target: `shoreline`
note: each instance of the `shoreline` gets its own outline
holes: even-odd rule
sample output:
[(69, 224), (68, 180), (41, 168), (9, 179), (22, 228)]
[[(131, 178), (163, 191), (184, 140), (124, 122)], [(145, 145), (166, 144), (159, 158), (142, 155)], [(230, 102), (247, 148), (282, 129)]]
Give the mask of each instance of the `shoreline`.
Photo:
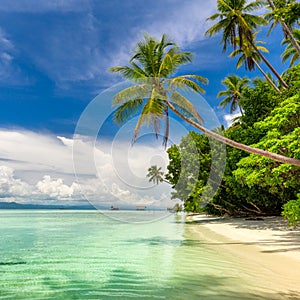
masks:
[[(264, 217), (263, 220), (247, 220), (240, 218), (225, 219), (203, 215), (187, 215), (186, 220), (193, 235), (198, 239), (205, 242), (208, 245), (218, 245), (219, 252), (230, 258), (240, 262), (241, 272), (249, 272), (249, 279), (257, 283), (258, 287), (263, 289), (267, 287), (279, 293), (284, 292), (296, 292), (298, 297), (300, 297), (300, 287), (299, 283), (300, 273), (300, 228), (292, 229), (288, 228), (285, 220), (281, 217)], [(300, 299), (298, 298), (288, 298), (291, 299)]]

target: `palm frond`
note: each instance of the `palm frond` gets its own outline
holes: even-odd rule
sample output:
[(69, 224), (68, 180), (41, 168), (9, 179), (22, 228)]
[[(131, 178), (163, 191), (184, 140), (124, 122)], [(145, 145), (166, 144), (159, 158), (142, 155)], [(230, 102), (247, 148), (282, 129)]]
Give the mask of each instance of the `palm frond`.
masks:
[(181, 75), (183, 76), (178, 76), (170, 80), (170, 88), (179, 88), (183, 90), (191, 90), (197, 93), (203, 93), (206, 91), (196, 82), (199, 82), (203, 84), (207, 84), (208, 83), (208, 79), (204, 77), (195, 75)]
[[(144, 106), (142, 110), (134, 131), (133, 138), (134, 142), (142, 125), (145, 124), (148, 126), (153, 123), (155, 130), (159, 130), (158, 123), (157, 124), (158, 120), (162, 118), (164, 113), (164, 109), (166, 106), (164, 103), (164, 101), (160, 96), (155, 89), (152, 89), (151, 95)], [(155, 131), (156, 133), (159, 131)]]
[(127, 66), (117, 66), (109, 69), (110, 72), (120, 73), (123, 78), (126, 79), (134, 80), (143, 78), (147, 77), (144, 74), (133, 68), (131, 68)]
[[(290, 63), (289, 65), (291, 66), (299, 59), (299, 55), (295, 48), (294, 47), (290, 39), (284, 39), (281, 44), (284, 45), (286, 45), (286, 47), (284, 51), (281, 56), (283, 62), (287, 61), (290, 57), (291, 58)], [(298, 44), (300, 44), (300, 29), (294, 29), (293, 32), (293, 34)]]
[(206, 17), (206, 21), (212, 20), (213, 21), (222, 16), (221, 15), (220, 13), (216, 13), (211, 16), (207, 18)]
[(261, 0), (258, 0), (254, 1), (248, 4), (244, 7), (244, 11), (247, 12), (253, 11), (258, 9), (262, 7), (264, 5), (262, 1)]
[(117, 93), (114, 97), (112, 101), (112, 105), (114, 106), (119, 105), (127, 101), (130, 101), (136, 99), (142, 99), (146, 97), (149, 95), (151, 86), (149, 84), (145, 83), (146, 84), (142, 84), (128, 87)]
[(130, 100), (124, 103), (116, 109), (116, 110), (113, 117), (113, 121), (120, 125), (131, 119), (131, 118), (139, 112), (143, 104), (143, 99), (139, 99), (135, 98), (137, 99)]
[(171, 94), (170, 100), (171, 98), (171, 102), (175, 104), (181, 111), (184, 111), (188, 113), (188, 115), (196, 120), (201, 124), (203, 123), (203, 119), (202, 119), (194, 105), (185, 97), (181, 94), (175, 91)]

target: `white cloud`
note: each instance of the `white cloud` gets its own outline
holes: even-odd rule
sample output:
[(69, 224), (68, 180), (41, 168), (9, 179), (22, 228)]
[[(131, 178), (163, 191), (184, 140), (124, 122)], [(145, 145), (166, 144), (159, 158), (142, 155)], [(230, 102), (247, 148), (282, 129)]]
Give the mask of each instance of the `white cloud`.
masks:
[(14, 175), (14, 171), (12, 168), (5, 166), (0, 166), (0, 199), (3, 198), (8, 198), (13, 197), (18, 194), (18, 197), (23, 197), (30, 196), (32, 191), (31, 187), (27, 184), (19, 179), (16, 179)]
[(190, 0), (188, 1), (165, 1), (164, 3), (165, 9), (161, 9), (161, 1), (158, 6), (151, 7), (151, 13), (147, 9), (145, 15), (138, 20), (138, 26), (132, 27), (127, 38), (121, 37), (118, 50), (112, 49), (110, 64), (110, 66), (124, 64), (126, 64), (131, 54), (130, 52), (138, 41), (143, 37), (144, 31), (159, 38), (164, 33), (171, 37), (178, 45), (184, 48), (189, 48), (190, 44), (203, 40), (205, 31), (209, 28), (209, 23), (205, 21), (207, 17), (213, 14), (216, 10), (216, 1), (214, 0), (202, 1), (202, 2)]
[[(92, 204), (99, 205), (121, 204), (125, 205), (135, 205), (139, 204), (161, 206), (170, 206), (172, 202), (166, 195), (170, 195), (170, 187), (166, 185), (156, 186), (150, 185), (145, 177), (153, 157), (162, 157), (160, 161), (166, 160), (166, 155), (162, 147), (137, 145), (130, 150), (130, 144), (126, 142), (120, 142), (118, 146), (123, 152), (118, 151), (114, 152), (112, 148), (113, 144), (105, 141), (95, 147), (93, 142), (90, 138), (77, 136), (76, 142), (81, 146), (74, 157), (76, 161), (76, 178), (74, 172), (72, 149), (75, 140), (65, 137), (59, 137), (26, 131), (16, 131), (0, 130), (0, 201), (35, 202), (70, 200), (69, 201), (88, 199)], [(121, 164), (120, 161), (127, 161), (127, 164)]]
[(13, 71), (13, 67), (12, 63), (13, 59), (12, 52), (14, 49), (12, 42), (8, 39), (6, 34), (2, 28), (0, 26), (0, 81), (3, 81), (10, 77)]
[(226, 123), (226, 126), (227, 128), (233, 125), (237, 120), (237, 118), (241, 116), (241, 113), (240, 112), (236, 112), (238, 113), (227, 114), (223, 116), (224, 119)]
[[(56, 83), (59, 88), (70, 89), (74, 83), (89, 81), (90, 85), (101, 86), (108, 86), (116, 79), (106, 71), (111, 65), (126, 64), (134, 46), (141, 37), (143, 32), (148, 32), (159, 37), (163, 33), (167, 33), (180, 45), (186, 48), (193, 42), (203, 40), (203, 33), (207, 28), (206, 17), (214, 12), (216, 4), (214, 0), (201, 2), (192, 0), (182, 1), (166, 1), (162, 4), (161, 0), (143, 4), (137, 3), (135, 10), (135, 4), (113, 2), (109, 4), (104, 2), (77, 0), (36, 1), (32, 0), (17, 1), (1, 0), (0, 5), (0, 11), (11, 12), (26, 12), (31, 13), (33, 17), (30, 21), (32, 25), (19, 29), (27, 36), (26, 42), (16, 39), (17, 51), (24, 54), (39, 70), (43, 72)], [(67, 12), (75, 12), (71, 16), (50, 19), (49, 26), (40, 26), (39, 18), (36, 18), (36, 14), (49, 12), (59, 14)], [(34, 35), (26, 34), (35, 24), (39, 26)], [(124, 16), (124, 10), (128, 10), (128, 15)], [(25, 19), (30, 17), (23, 15)], [(6, 53), (11, 57), (11, 53)]]
[(30, 82), (26, 75), (23, 74), (20, 67), (16, 64), (15, 59), (17, 52), (15, 45), (4, 30), (4, 29), (0, 27), (0, 84), (6, 85), (26, 85)]
[(150, 24), (144, 24), (146, 30), (153, 34), (160, 36), (162, 33), (166, 33), (173, 37), (179, 45), (186, 45), (190, 43), (204, 39), (204, 34), (208, 27), (208, 23), (205, 22), (206, 18), (214, 13), (216, 9), (216, 0), (208, 0), (206, 1), (190, 1), (170, 2), (170, 4), (166, 10), (161, 10), (163, 17), (157, 19), (157, 21)]
[(79, 185), (75, 182), (74, 182), (69, 186), (65, 184), (64, 183), (63, 179), (60, 178), (56, 179), (52, 179), (50, 175), (45, 175), (42, 180), (37, 183), (36, 187), (39, 192), (46, 197), (48, 197), (61, 200), (64, 199), (71, 199), (74, 195), (76, 191), (79, 191)]

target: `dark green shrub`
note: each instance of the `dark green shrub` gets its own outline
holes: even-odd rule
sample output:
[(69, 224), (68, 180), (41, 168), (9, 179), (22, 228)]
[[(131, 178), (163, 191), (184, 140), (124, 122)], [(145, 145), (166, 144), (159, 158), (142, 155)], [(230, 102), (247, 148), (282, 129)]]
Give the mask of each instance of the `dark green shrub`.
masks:
[(292, 200), (283, 205), (283, 207), (282, 216), (288, 220), (288, 225), (291, 226), (297, 226), (297, 225), (300, 221), (300, 194), (298, 194), (298, 199), (296, 200)]

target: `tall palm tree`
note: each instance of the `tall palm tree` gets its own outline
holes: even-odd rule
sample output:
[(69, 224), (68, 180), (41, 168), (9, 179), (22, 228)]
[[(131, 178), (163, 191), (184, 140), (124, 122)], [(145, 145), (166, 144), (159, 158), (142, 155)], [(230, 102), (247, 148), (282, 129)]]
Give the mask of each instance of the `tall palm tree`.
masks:
[(149, 182), (153, 182), (157, 184), (162, 183), (160, 182), (165, 182), (169, 183), (169, 182), (165, 180), (163, 176), (164, 176), (164, 172), (161, 169), (163, 168), (159, 167), (159, 168), (155, 165), (154, 165), (149, 168), (148, 167), (148, 172), (146, 176), (149, 177)]
[[(217, 6), (218, 12), (207, 19), (208, 20), (214, 20), (218, 19), (220, 20), (206, 31), (206, 35), (212, 36), (220, 32), (223, 32), (221, 43), (223, 43), (223, 51), (227, 49), (227, 44), (233, 45), (234, 50), (237, 49), (237, 46), (242, 47), (245, 40), (249, 42), (256, 52), (267, 65), (285, 88), (289, 88), (287, 84), (280, 75), (256, 46), (254, 42), (254, 32), (257, 27), (266, 24), (266, 20), (259, 16), (251, 14), (249, 13), (262, 6), (262, 2), (259, 0), (254, 1), (250, 3), (246, 0), (217, 0), (218, 5)], [(238, 45), (236, 37), (238, 37), (239, 45)]]
[[(284, 62), (290, 58), (291, 56), (290, 65), (291, 66), (298, 60), (300, 56), (293, 45), (290, 39), (285, 39), (282, 43), (282, 45), (286, 45), (286, 47), (283, 53), (282, 54), (282, 61)], [(299, 44), (300, 42), (300, 29), (294, 29), (293, 32), (295, 37)]]
[(250, 81), (247, 77), (241, 78), (236, 75), (228, 75), (222, 82), (222, 83), (226, 88), (226, 90), (223, 90), (218, 93), (217, 98), (224, 97), (226, 97), (219, 103), (219, 107), (225, 108), (226, 106), (230, 105), (230, 113), (233, 113), (237, 108), (238, 107), (242, 115), (243, 115), (243, 111), (241, 107), (240, 108), (239, 100), (241, 99), (243, 91), (249, 82)]
[[(208, 79), (197, 75), (188, 75), (176, 76), (169, 81), (169, 90), (164, 89), (165, 78), (171, 77), (176, 71), (179, 66), (191, 62), (192, 56), (190, 52), (182, 52), (177, 45), (171, 42), (164, 34), (159, 42), (154, 38), (150, 37), (146, 34), (143, 41), (139, 42), (134, 51), (134, 55), (130, 61), (130, 66), (119, 66), (110, 68), (110, 72), (118, 72), (125, 78), (138, 83), (137, 85), (126, 89), (117, 94), (113, 101), (113, 105), (118, 106), (113, 119), (119, 124), (129, 119), (138, 112), (141, 112), (134, 131), (133, 140), (135, 140), (141, 127), (144, 123), (148, 125), (152, 124), (157, 137), (160, 127), (160, 121), (165, 118), (165, 130), (163, 143), (166, 147), (169, 134), (169, 108), (166, 102), (161, 98), (166, 96), (168, 91), (168, 93), (174, 103), (193, 115), (201, 124), (202, 120), (199, 114), (192, 104), (183, 95), (179, 94), (176, 88), (180, 88), (192, 90), (197, 93), (203, 93), (204, 89), (198, 83), (207, 84)], [(148, 96), (146, 102), (143, 100)]]
[[(230, 146), (277, 161), (294, 165), (300, 166), (300, 160), (273, 153), (236, 142), (206, 128), (201, 125), (202, 120), (194, 105), (185, 98), (179, 91), (183, 89), (201, 93), (203, 90), (198, 83), (208, 82), (205, 78), (197, 75), (184, 75), (172, 77), (176, 72), (179, 66), (191, 61), (191, 54), (188, 52), (182, 52), (177, 45), (167, 40), (164, 34), (160, 41), (146, 35), (143, 41), (139, 42), (130, 61), (129, 66), (119, 66), (111, 68), (110, 71), (120, 73), (123, 78), (132, 80), (135, 85), (124, 89), (115, 95), (113, 101), (113, 106), (118, 106), (114, 115), (114, 120), (119, 123), (124, 122), (139, 112), (140, 114), (133, 137), (134, 141), (139, 129), (143, 123), (154, 125), (155, 132), (158, 133), (159, 129), (159, 122), (164, 116), (168, 121), (168, 110), (171, 110), (185, 121), (209, 136)], [(165, 122), (167, 130), (170, 123)], [(168, 132), (164, 131), (166, 140)]]
[[(276, 6), (273, 0), (267, 0), (272, 11), (265, 16), (268, 21), (272, 23), (268, 32), (269, 34), (273, 28), (279, 23), (281, 24), (284, 33), (285, 39), (289, 39), (291, 44), (295, 49), (295, 53), (296, 51), (300, 57), (300, 46), (299, 39), (297, 39), (293, 30), (293, 23), (297, 21), (292, 19), (291, 23), (287, 22), (282, 16), (280, 12), (289, 4), (298, 5), (296, 6), (300, 7), (300, 4), (295, 1), (289, 2), (291, 1), (280, 1), (280, 5)], [(298, 11), (299, 13), (299, 8)], [(299, 14), (298, 17), (299, 19)]]
[[(255, 69), (255, 66), (259, 69), (266, 79), (275, 90), (280, 93), (280, 90), (268, 75), (261, 67), (259, 63), (261, 60), (260, 56), (259, 56), (253, 48), (248, 41), (244, 41), (243, 45), (241, 48), (237, 49), (230, 53), (229, 57), (233, 57), (240, 56), (237, 62), (236, 67), (239, 68), (244, 64), (246, 69), (247, 70), (251, 71)], [(262, 46), (258, 45), (264, 43), (261, 41), (255, 41), (256, 47), (262, 52), (268, 52), (268, 49)]]

